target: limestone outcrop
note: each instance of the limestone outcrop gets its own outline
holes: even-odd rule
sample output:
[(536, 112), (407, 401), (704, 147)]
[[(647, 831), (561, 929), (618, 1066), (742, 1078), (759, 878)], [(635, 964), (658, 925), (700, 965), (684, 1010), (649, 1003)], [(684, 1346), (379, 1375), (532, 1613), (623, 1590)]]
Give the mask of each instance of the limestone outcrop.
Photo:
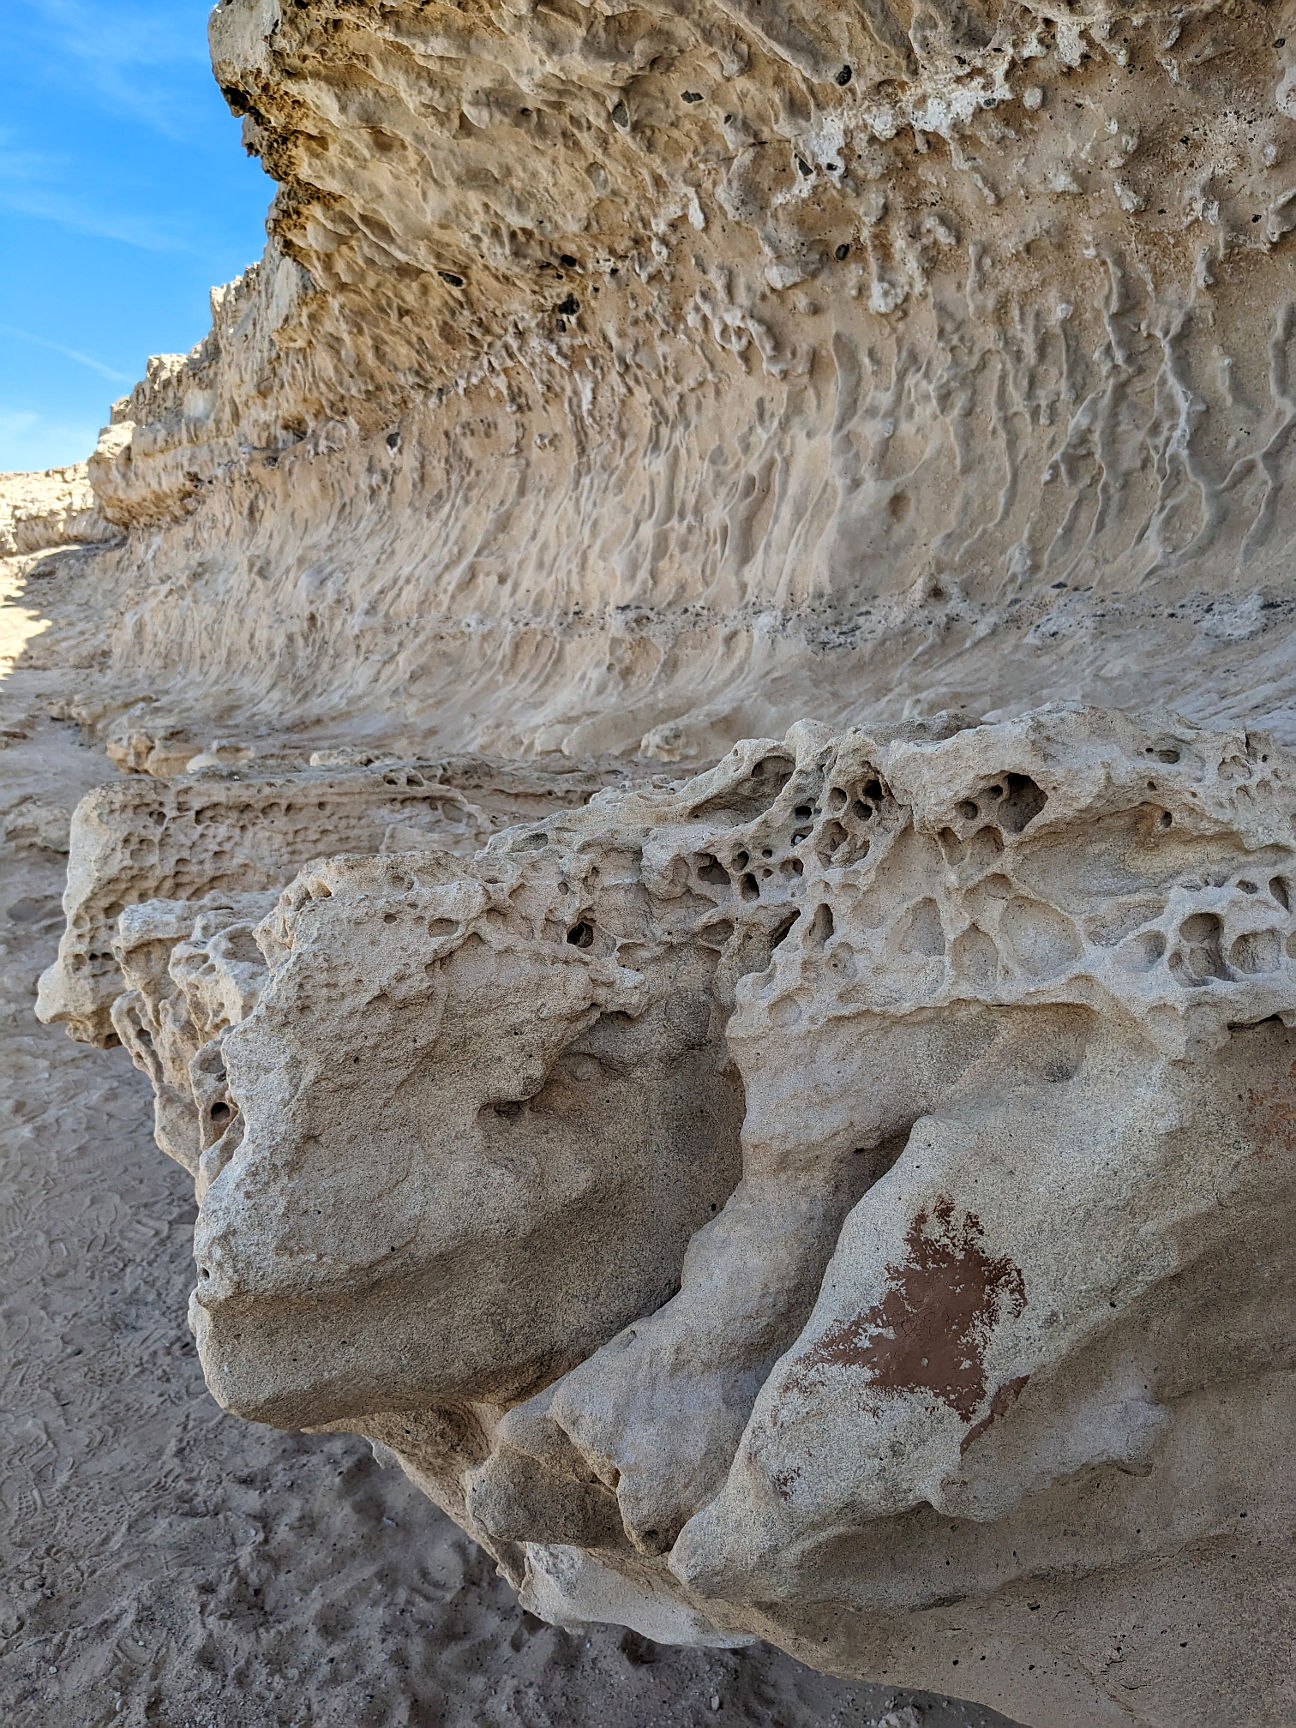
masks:
[(45, 552), (56, 547), (94, 545), (120, 538), (118, 530), (101, 516), (89, 480), (86, 462), (40, 472), (0, 474), (0, 559)]
[(209, 752), (191, 756), (196, 773), (171, 776), (154, 766), (160, 745), (146, 733), (132, 763), (137, 773), (102, 788), (79, 803), (73, 817), (65, 925), (57, 962), (40, 982), (37, 1011), (46, 1019), (64, 1022), (73, 1036), (95, 1044), (112, 1043), (111, 1008), (120, 993), (120, 961), (114, 952), (115, 923), (125, 907), (155, 900), (187, 903), (211, 894), (245, 894), (276, 890), (317, 852), (384, 852), (428, 848), (472, 853), (506, 822), (588, 796), (600, 786), (627, 777), (616, 766), (568, 763), (551, 770), (467, 758), (411, 761), (359, 752), (316, 753), (309, 763), (267, 774), (264, 763), (224, 763)]
[(212, 298), (212, 330), (188, 356), (155, 356), (80, 472), (6, 486), (0, 553), (26, 604), (4, 663), (36, 665), (64, 582), (79, 596), (77, 656), (58, 707), (124, 771), (74, 817), (63, 945), (41, 982), (40, 1014), (130, 1056), (155, 1085), (157, 1142), (193, 1174), (200, 1203), (192, 1323), (215, 1396), (258, 1422), (365, 1433), (493, 1554), (533, 1611), (563, 1625), (610, 1619), (652, 1638), (728, 1645), (765, 1636), (824, 1668), (976, 1698), (1038, 1728), (1285, 1728), (1296, 1716), (1290, 1649), (1292, 1121), (1296, 1121), (1296, 675), (1290, 478), (1296, 445), (1296, 8), (1288, 0), (1076, 7), (990, 0), (641, 0), (219, 0), (210, 20), (216, 78), (277, 187), (264, 258)]
[[(217, 78), (278, 187), (265, 259), (214, 298), (212, 332), (189, 356), (161, 356), (119, 405), (90, 467), (99, 509), (128, 539), (96, 562), (112, 606), (110, 698), (233, 735), (291, 725), (415, 729), (415, 749), (641, 754), (696, 764), (809, 715), (842, 728), (867, 712), (899, 720), (909, 702), (1012, 714), (1054, 699), (1175, 707), (1203, 721), (1267, 725), (1292, 742), (1290, 540), (1296, 16), (1286, 4), (1041, 6), (700, 0), (688, 6), (402, 0), (222, 0), (211, 20)], [(105, 699), (96, 686), (78, 712), (102, 726)]]
[[(73, 827), (71, 921), (117, 917), (112, 966), (96, 974), (115, 1029), (157, 1088), (159, 1143), (195, 1173), (200, 1201), (191, 1319), (210, 1386), (225, 1407), (264, 1423), (365, 1432), (494, 1554), (535, 1612), (568, 1624), (610, 1617), (656, 1638), (732, 1644), (760, 1634), (835, 1670), (961, 1693), (1046, 1728), (1287, 1720), (1292, 1679), (1284, 1642), (1293, 1406), (1289, 1261), (1296, 1054), (1296, 765), (1262, 733), (1204, 730), (1174, 717), (1056, 707), (988, 726), (958, 715), (842, 733), (804, 722), (782, 739), (745, 741), (700, 776), (607, 788), (455, 851), (433, 824), (418, 850), (375, 845), (392, 789), (374, 769), (355, 772), (374, 805), (368, 843), (308, 864), (274, 896), (265, 879), (224, 896), (156, 861), (189, 850), (195, 801), (347, 806), (321, 769), (259, 787), (135, 779), (153, 801), (93, 794)], [(81, 954), (69, 946), (46, 985), (46, 1012), (93, 1030), (57, 977)]]

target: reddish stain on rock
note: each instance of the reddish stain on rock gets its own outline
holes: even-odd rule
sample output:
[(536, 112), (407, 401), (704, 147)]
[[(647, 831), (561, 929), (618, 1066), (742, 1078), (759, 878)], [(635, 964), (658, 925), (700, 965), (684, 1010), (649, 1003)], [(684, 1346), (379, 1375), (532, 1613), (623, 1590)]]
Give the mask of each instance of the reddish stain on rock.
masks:
[[(870, 1387), (882, 1392), (926, 1392), (945, 1402), (970, 1423), (988, 1394), (983, 1357), (993, 1327), (1022, 1313), (1026, 1300), (1022, 1272), (1010, 1259), (987, 1254), (979, 1218), (968, 1212), (956, 1220), (952, 1201), (943, 1197), (916, 1217), (906, 1236), (907, 1259), (886, 1269), (891, 1287), (880, 1302), (855, 1319), (838, 1322), (801, 1356), (789, 1383), (808, 1393), (810, 1374), (820, 1365), (866, 1369)], [(997, 1390), (989, 1412), (968, 1436), (965, 1445), (1009, 1407), (1025, 1383), (1024, 1375)]]
[(1296, 1061), (1290, 1065), (1288, 1074), (1271, 1088), (1260, 1091), (1249, 1089), (1246, 1104), (1246, 1112), (1252, 1132), (1259, 1143), (1251, 1155), (1266, 1164), (1274, 1161), (1276, 1147), (1290, 1155), (1296, 1153), (1296, 1069)]

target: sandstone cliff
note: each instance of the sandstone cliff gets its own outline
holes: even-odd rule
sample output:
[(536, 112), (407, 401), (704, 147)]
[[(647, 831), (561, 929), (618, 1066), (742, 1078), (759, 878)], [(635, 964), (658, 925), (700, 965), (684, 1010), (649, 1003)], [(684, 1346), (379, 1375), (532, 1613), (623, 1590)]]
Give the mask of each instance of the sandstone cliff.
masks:
[(933, 704), (1007, 713), (1060, 697), (1263, 721), (1291, 735), (1289, 542), (1296, 175), (1296, 13), (1248, 1), (1148, 8), (703, 0), (635, 6), (378, 0), (222, 0), (211, 21), (217, 78), (278, 185), (265, 260), (213, 299), (213, 331), (189, 357), (161, 357), (115, 413), (90, 468), (101, 511), (130, 534), (100, 579), (122, 589), (112, 637), (114, 687), (213, 723), (409, 726), (441, 748), (642, 752), (664, 760), (715, 758), (738, 736)]
[[(158, 1144), (193, 1174), (200, 1203), (191, 1320), (210, 1389), (229, 1410), (275, 1426), (364, 1432), (490, 1551), (536, 1613), (565, 1625), (612, 1619), (656, 1640), (726, 1646), (762, 1634), (817, 1663), (877, 1680), (961, 1691), (1042, 1728), (1286, 1721), (1291, 1465), (1292, 1074), (1296, 1074), (1296, 766), (1266, 736), (1061, 707), (990, 727), (948, 716), (836, 737), (816, 724), (740, 745), (700, 777), (597, 790), (532, 769), (508, 789), (532, 814), (500, 830), (462, 794), (463, 766), (391, 763), (253, 779), (232, 769), (109, 787), (83, 801), (73, 824), (66, 932), (39, 1009), (85, 1039), (122, 1042), (155, 1085)], [(348, 853), (294, 869), (318, 845)]]
[(106, 629), (63, 705), (131, 776), (87, 797), (73, 820), (65, 933), (39, 1011), (92, 1043), (121, 1043), (154, 1083), (158, 1144), (193, 1175), (201, 1204), (191, 1321), (215, 1396), (259, 1422), (365, 1433), (484, 1545), (538, 1615), (722, 1647), (761, 1635), (837, 1671), (966, 1694), (1042, 1728), (1288, 1723), (1295, 1708), (1290, 1656), (1292, 1084), (1296, 984), (1290, 463), (1296, 422), (1296, 9), (1247, 1), (1151, 8), (717, 0), (586, 6), (574, 0), (222, 0), (210, 22), (216, 76), (278, 186), (263, 261), (213, 298), (213, 331), (191, 355), (156, 358), (99, 441), (76, 568)]

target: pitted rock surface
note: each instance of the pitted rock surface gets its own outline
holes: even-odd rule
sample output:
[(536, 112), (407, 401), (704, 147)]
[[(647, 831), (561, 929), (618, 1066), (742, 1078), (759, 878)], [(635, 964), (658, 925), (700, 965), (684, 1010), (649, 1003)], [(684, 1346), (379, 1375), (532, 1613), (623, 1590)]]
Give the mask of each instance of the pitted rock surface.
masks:
[[(1291, 1315), (1281, 1276), (1291, 1229), (1296, 1057), (1296, 767), (1265, 734), (1206, 731), (1174, 717), (1056, 707), (988, 726), (957, 715), (841, 734), (804, 722), (782, 739), (745, 741), (699, 777), (615, 790), (496, 834), (473, 856), (439, 849), (320, 858), (271, 899), (147, 901), (121, 912), (114, 1024), (159, 1092), (159, 1142), (196, 1172), (200, 1202), (191, 1318), (209, 1385), (226, 1408), (267, 1423), (367, 1433), (493, 1554), (534, 1612), (566, 1624), (615, 1619), (650, 1637), (725, 1645), (764, 1635), (833, 1668), (914, 1685), (951, 1684), (1029, 1723), (1224, 1721), (1223, 1696), (1274, 1724), (1284, 1546), (1290, 1536)], [(1113, 1601), (1134, 1604), (1159, 1641), (1139, 1658), (1156, 1702), (1137, 1701), (1105, 1660)], [(1237, 1663), (1235, 1605), (1256, 1599), (1250, 1662)]]

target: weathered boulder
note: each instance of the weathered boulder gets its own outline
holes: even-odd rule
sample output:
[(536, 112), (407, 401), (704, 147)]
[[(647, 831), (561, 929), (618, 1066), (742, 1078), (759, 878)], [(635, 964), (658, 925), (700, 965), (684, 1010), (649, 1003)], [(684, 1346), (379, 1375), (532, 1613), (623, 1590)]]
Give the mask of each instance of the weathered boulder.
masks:
[[(41, 1019), (65, 1023), (73, 1036), (98, 1045), (115, 1043), (110, 1011), (121, 990), (121, 958), (114, 948), (114, 927), (122, 908), (157, 899), (185, 904), (221, 895), (275, 891), (309, 858), (326, 850), (387, 851), (428, 846), (471, 852), (510, 818), (589, 796), (598, 786), (625, 776), (624, 771), (571, 764), (558, 772), (465, 759), (412, 761), (357, 752), (360, 761), (323, 761), (277, 773), (213, 768), (171, 779), (140, 775), (104, 786), (80, 802), (75, 813), (64, 908), (67, 921), (57, 960), (40, 979), (36, 1011)], [(139, 938), (128, 930), (123, 939), (133, 947)]]
[[(671, 1), (220, 0), (210, 25), (217, 79), (277, 186), (265, 258), (212, 300), (212, 331), (188, 356), (161, 356), (114, 410), (88, 471), (15, 515), (8, 544), (69, 537), (102, 622), (66, 706), (135, 778), (91, 796), (73, 822), (65, 937), (40, 1010), (93, 1042), (121, 1041), (156, 1085), (158, 1143), (194, 1173), (201, 1204), (192, 1320), (215, 1395), (258, 1421), (364, 1431), (494, 1553), (536, 1613), (700, 1642), (770, 1637), (821, 1666), (978, 1697), (1039, 1728), (1285, 1724), (1296, 1718), (1290, 1651), (1291, 1209), (1296, 784), (1280, 743), (1296, 741), (1292, 579), (1296, 17), (1291, 4), (1065, 5)], [(273, 739), (327, 746), (309, 768), (261, 750)]]
[(566, 1623), (610, 1617), (656, 1637), (727, 1643), (760, 1634), (835, 1670), (969, 1695), (1042, 1728), (1288, 1721), (1293, 1693), (1285, 1619), (1291, 1528), (1293, 1125), (1296, 1114), (1296, 766), (1262, 734), (1206, 731), (1175, 718), (1058, 707), (990, 726), (954, 716), (839, 734), (806, 722), (781, 741), (747, 741), (693, 780), (620, 789), (496, 835), (472, 858), (439, 850), (321, 859), (299, 874), (247, 939), (264, 901), (146, 905), (121, 914), (119, 1025), (155, 1029), (133, 1053), (185, 1107), (201, 1197), (191, 1318), (210, 1387), (230, 1410), (278, 1425), (366, 1432), (494, 1554), (535, 1612)]

